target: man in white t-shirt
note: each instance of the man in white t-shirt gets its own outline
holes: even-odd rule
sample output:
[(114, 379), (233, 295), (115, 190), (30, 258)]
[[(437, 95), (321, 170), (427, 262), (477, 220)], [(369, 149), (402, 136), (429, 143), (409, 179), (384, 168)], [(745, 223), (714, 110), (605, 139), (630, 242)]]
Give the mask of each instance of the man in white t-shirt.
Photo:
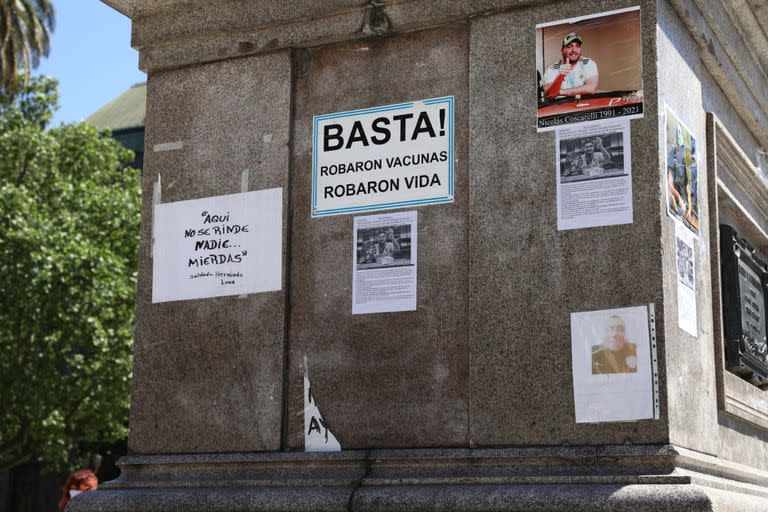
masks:
[(585, 174), (589, 176), (602, 176), (605, 171), (605, 165), (612, 160), (611, 153), (603, 146), (601, 137), (596, 137), (593, 141), (585, 141), (583, 148), (583, 154), (579, 155), (572, 162), (570, 171), (567, 175), (581, 174)]
[(392, 227), (391, 227), (386, 230), (378, 233), (376, 241), (374, 244), (372, 253), (377, 263), (388, 265), (394, 263), (397, 255), (400, 250), (400, 245), (394, 235)]
[(598, 68), (594, 60), (586, 57), (582, 57), (582, 38), (573, 31), (564, 38), (561, 49), (562, 59), (547, 69), (542, 80), (546, 99), (552, 99), (557, 97), (572, 96), (595, 93), (598, 85)]

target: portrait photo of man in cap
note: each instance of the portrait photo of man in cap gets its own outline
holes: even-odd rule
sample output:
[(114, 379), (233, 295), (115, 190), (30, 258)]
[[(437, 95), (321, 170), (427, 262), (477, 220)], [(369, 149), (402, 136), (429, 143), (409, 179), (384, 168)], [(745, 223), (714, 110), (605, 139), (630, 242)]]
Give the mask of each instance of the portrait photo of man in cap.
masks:
[(562, 125), (604, 121), (619, 117), (637, 118), (643, 116), (641, 12), (639, 6), (536, 24), (536, 52), (537, 130), (542, 131), (552, 130)]
[(582, 55), (582, 39), (576, 32), (571, 32), (563, 39), (561, 51), (562, 59), (552, 65), (547, 69), (543, 78), (543, 86), (546, 98), (554, 98), (560, 96), (572, 96), (584, 94), (593, 94), (597, 91), (599, 77), (597, 63), (592, 59)]

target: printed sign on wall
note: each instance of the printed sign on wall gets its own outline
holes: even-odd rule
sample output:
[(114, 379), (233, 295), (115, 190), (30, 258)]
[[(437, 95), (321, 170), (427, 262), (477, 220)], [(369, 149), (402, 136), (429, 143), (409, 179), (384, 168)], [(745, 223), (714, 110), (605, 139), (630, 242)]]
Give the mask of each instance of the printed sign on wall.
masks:
[(666, 193), (668, 209), (668, 214), (677, 221), (682, 223), (695, 234), (698, 234), (699, 224), (699, 203), (697, 183), (698, 168), (697, 166), (696, 141), (692, 131), (682, 123), (669, 107), (665, 105), (665, 131), (667, 182)]
[(282, 275), (282, 187), (264, 190), (155, 205), (154, 214), (153, 277), (153, 303), (280, 290)]
[(449, 202), (453, 202), (454, 148), (454, 99), (453, 96), (316, 116), (313, 122), (312, 217)]

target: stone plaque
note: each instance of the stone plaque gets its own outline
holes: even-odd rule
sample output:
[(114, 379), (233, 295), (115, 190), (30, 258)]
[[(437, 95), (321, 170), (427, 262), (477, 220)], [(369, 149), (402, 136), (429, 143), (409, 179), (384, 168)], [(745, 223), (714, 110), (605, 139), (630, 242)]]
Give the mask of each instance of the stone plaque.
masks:
[(723, 291), (723, 313), (726, 344), (726, 358), (729, 369), (739, 374), (753, 376), (761, 384), (768, 384), (768, 344), (766, 340), (766, 304), (768, 285), (768, 268), (763, 260), (755, 253), (753, 248), (729, 226), (721, 224), (721, 240)]

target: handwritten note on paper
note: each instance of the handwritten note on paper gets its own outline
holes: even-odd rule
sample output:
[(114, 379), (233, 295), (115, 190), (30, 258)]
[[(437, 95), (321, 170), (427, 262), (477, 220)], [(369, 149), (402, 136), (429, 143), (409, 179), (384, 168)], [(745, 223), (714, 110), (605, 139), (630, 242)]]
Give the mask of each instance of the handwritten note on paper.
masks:
[(281, 290), (282, 281), (282, 188), (264, 190), (155, 205), (154, 214), (153, 279), (153, 303)]

